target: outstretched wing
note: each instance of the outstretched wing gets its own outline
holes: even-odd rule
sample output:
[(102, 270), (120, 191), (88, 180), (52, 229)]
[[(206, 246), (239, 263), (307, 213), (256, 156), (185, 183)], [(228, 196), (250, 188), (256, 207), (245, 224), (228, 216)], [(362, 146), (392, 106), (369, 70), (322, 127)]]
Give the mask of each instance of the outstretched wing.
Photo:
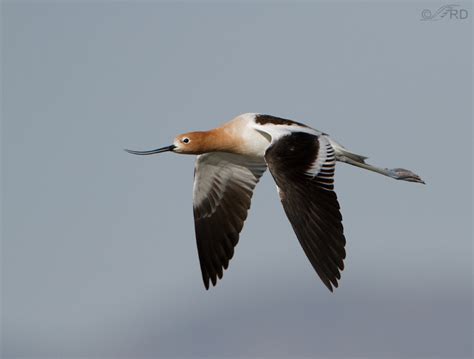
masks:
[(340, 278), (340, 272), (344, 267), (343, 260), (345, 256), (345, 238), (343, 233), (342, 218), (336, 194), (333, 190), (333, 180), (335, 165), (335, 157), (334, 150), (326, 137), (300, 132), (293, 132), (282, 137), (273, 142), (266, 152), (265, 157), (268, 167), (276, 182), (282, 204), (289, 220), (304, 251), (320, 278), (331, 291), (337, 286)]
[(265, 160), (246, 156), (220, 152), (214, 152), (198, 156), (196, 163), (193, 196), (193, 202), (196, 237), (201, 270), (205, 287), (209, 290), (209, 280), (215, 287), (217, 278), (221, 279), (223, 275), (223, 270), (227, 269), (230, 260), (233, 256), (236, 245), (250, 206), (253, 190), (266, 168)]

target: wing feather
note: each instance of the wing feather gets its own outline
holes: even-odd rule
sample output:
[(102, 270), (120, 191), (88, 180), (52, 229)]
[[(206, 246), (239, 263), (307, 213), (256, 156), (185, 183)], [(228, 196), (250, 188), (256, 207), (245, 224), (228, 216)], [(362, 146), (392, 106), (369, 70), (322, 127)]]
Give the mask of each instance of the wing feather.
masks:
[(223, 271), (228, 268), (229, 262), (234, 254), (234, 249), (239, 240), (239, 235), (243, 227), (251, 201), (253, 190), (266, 168), (265, 160), (246, 156), (219, 152), (214, 152), (198, 156), (196, 163), (193, 196), (193, 203), (197, 246), (203, 281), (207, 290), (211, 282), (215, 286), (218, 279), (223, 278)]
[(345, 240), (340, 209), (333, 183), (335, 164), (334, 150), (327, 138), (323, 135), (320, 136), (302, 132), (294, 132), (275, 140), (266, 151), (265, 158), (270, 171), (278, 186), (281, 200), (286, 214), (304, 251), (313, 267), (325, 285), (332, 291), (333, 287), (337, 287), (344, 265), (343, 261), (346, 255), (345, 250)]

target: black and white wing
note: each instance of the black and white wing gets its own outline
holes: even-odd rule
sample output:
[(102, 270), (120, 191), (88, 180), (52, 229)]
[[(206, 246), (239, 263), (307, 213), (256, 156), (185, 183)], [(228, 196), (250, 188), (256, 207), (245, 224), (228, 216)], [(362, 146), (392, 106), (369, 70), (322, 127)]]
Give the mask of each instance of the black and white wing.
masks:
[(293, 132), (279, 138), (273, 142), (266, 152), (265, 157), (268, 167), (277, 184), (280, 198), (287, 216), (305, 253), (319, 276), (326, 286), (332, 291), (333, 287), (337, 287), (340, 276), (340, 272), (344, 267), (343, 261), (345, 257), (345, 238), (343, 232), (342, 218), (336, 194), (333, 190), (333, 179), (335, 167), (335, 157), (334, 150), (326, 137), (302, 132)]
[(217, 278), (221, 279), (223, 275), (223, 270), (227, 269), (230, 260), (233, 256), (236, 245), (250, 206), (253, 190), (266, 168), (265, 160), (246, 156), (220, 152), (214, 152), (198, 156), (196, 163), (193, 194), (193, 204), (196, 236), (198, 252), (204, 285), (208, 290), (210, 280), (215, 287)]

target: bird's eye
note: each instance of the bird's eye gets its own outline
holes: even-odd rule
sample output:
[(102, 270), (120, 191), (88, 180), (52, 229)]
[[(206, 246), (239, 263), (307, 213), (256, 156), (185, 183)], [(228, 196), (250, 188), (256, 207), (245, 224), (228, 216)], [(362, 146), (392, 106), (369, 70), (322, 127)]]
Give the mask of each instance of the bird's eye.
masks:
[(186, 144), (190, 142), (190, 139), (186, 137), (182, 139), (182, 142)]

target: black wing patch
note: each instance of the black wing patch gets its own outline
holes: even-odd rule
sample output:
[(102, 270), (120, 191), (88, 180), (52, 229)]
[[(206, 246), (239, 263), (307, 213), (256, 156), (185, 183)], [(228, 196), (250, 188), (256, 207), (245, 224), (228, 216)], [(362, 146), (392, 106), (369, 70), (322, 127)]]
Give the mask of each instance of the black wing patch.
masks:
[(282, 125), (289, 125), (287, 126), (297, 125), (303, 127), (309, 127), (299, 122), (298, 122), (282, 118), (264, 114), (257, 114), (255, 117), (255, 122), (258, 124), (263, 125), (267, 124)]
[(340, 274), (344, 267), (343, 261), (345, 257), (345, 238), (343, 232), (342, 218), (336, 194), (333, 190), (333, 180), (335, 164), (334, 151), (328, 140), (324, 137), (301, 132), (294, 132), (275, 141), (266, 152), (265, 159), (278, 187), (280, 198), (286, 214), (304, 251), (318, 275), (326, 286), (332, 291), (333, 287), (337, 287)]

